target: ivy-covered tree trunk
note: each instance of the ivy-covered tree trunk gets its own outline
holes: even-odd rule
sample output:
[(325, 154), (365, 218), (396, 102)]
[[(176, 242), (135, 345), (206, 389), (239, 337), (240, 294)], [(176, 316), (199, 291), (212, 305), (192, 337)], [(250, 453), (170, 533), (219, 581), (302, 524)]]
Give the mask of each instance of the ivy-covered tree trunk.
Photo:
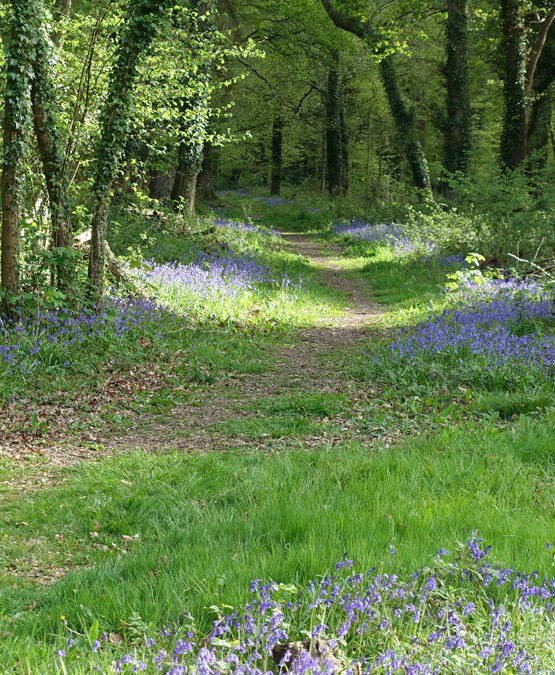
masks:
[(26, 150), (26, 141), (28, 126), (30, 120), (29, 107), (34, 37), (33, 23), (34, 13), (33, 3), (22, 0), (13, 0), (10, 37), (6, 55), (7, 68), (3, 128), (3, 157), (1, 187), (2, 199), (1, 273), (2, 301), (2, 311), (9, 314), (12, 309), (11, 300), (20, 292), (19, 260), (20, 224), (23, 194), (22, 177), (22, 160)]
[(525, 80), (525, 58), (523, 40), (523, 28), (520, 7), (520, 0), (501, 0), (501, 14), (502, 48), (504, 59), (504, 119), (501, 143), (501, 162), (503, 167), (507, 169), (516, 169), (526, 157), (527, 147), (527, 114)]
[(333, 197), (342, 192), (343, 182), (343, 138), (342, 134), (343, 98), (338, 67), (334, 65), (328, 72), (326, 95), (326, 184), (329, 195)]
[[(427, 162), (423, 149), (418, 136), (414, 111), (408, 107), (399, 87), (393, 55), (388, 55), (380, 61), (380, 75), (401, 145), (411, 170), (414, 187), (420, 191), (431, 193), (431, 187)], [(381, 40), (369, 22), (363, 22), (357, 18), (349, 16), (338, 11), (330, 0), (320, 0), (328, 15), (336, 26), (359, 37), (365, 42), (377, 47)]]
[(411, 171), (413, 184), (416, 189), (422, 192), (431, 192), (431, 186), (427, 161), (419, 139), (414, 110), (409, 109), (399, 87), (393, 56), (389, 56), (380, 61), (380, 75), (387, 97), (399, 139), (402, 146)]
[(197, 179), (202, 167), (203, 153), (209, 117), (211, 66), (210, 61), (203, 52), (207, 46), (211, 47), (211, 34), (213, 27), (211, 18), (200, 19), (200, 13), (210, 11), (211, 3), (204, 0), (192, 0), (191, 7), (193, 14), (190, 36), (193, 59), (202, 59), (200, 66), (193, 75), (187, 74), (183, 81), (183, 100), (181, 118), (181, 141), (178, 148), (178, 163), (171, 195), (172, 202), (184, 203), (184, 210), (190, 220), (194, 217)]
[(283, 128), (283, 118), (282, 114), (278, 112), (274, 117), (272, 127), (271, 165), (270, 194), (279, 196), (281, 189), (282, 165)]
[(137, 65), (141, 57), (147, 53), (165, 12), (172, 4), (171, 0), (137, 0), (129, 3), (128, 10), (130, 18), (120, 39), (115, 62), (111, 72), (109, 89), (105, 105), (101, 115), (101, 133), (96, 148), (96, 164), (93, 188), (95, 206), (91, 223), (91, 245), (88, 271), (91, 295), (99, 300), (104, 287), (105, 239), (112, 186), (120, 165), (121, 158), (127, 142), (131, 104), (137, 76)]
[[(68, 250), (72, 249), (72, 233), (69, 219), (70, 215), (67, 196), (67, 183), (65, 179), (63, 154), (60, 147), (58, 113), (52, 81), (49, 72), (49, 52), (48, 41), (45, 31), (45, 22), (38, 29), (35, 57), (33, 63), (33, 75), (31, 95), (34, 128), (39, 152), (41, 158), (49, 200), (52, 228), (52, 248), (62, 248)], [(67, 288), (72, 275), (69, 256), (52, 274), (61, 289)]]
[(467, 172), (471, 145), (471, 107), (468, 74), (467, 41), (467, 0), (447, 0), (446, 45), (446, 59), (445, 72), (447, 96), (446, 100), (447, 116), (444, 141), (444, 167), (448, 173)]

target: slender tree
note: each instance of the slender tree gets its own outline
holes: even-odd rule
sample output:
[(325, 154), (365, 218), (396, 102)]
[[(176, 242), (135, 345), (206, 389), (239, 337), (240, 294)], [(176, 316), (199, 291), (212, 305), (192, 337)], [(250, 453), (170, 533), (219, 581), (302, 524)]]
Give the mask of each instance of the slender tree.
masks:
[(271, 168), (270, 191), (270, 195), (279, 195), (281, 190), (282, 162), (283, 140), (283, 132), (284, 120), (282, 111), (277, 111), (274, 116), (272, 125)]
[(326, 184), (328, 192), (332, 197), (342, 192), (344, 163), (343, 139), (344, 109), (343, 94), (339, 69), (339, 56), (336, 52), (334, 56), (334, 62), (328, 73), (326, 95)]
[(6, 87), (3, 128), (3, 141), (4, 145), (1, 186), (2, 200), (1, 278), (3, 311), (10, 312), (12, 298), (19, 293), (19, 255), (20, 225), (23, 194), (22, 162), (27, 146), (28, 129), (30, 122), (30, 95), (32, 75), (32, 65), (35, 40), (35, 25), (36, 3), (24, 0), (13, 0), (12, 7), (10, 38), (7, 50), (7, 64)]
[(167, 10), (172, 4), (171, 0), (136, 0), (128, 5), (129, 19), (121, 35), (114, 65), (110, 75), (110, 83), (105, 105), (101, 117), (101, 131), (99, 140), (96, 146), (96, 165), (93, 188), (95, 203), (91, 224), (91, 243), (88, 273), (92, 297), (100, 298), (104, 285), (105, 241), (112, 186), (118, 171), (127, 140), (133, 95), (137, 78), (137, 66), (141, 58), (147, 53)]
[(447, 116), (444, 141), (444, 167), (450, 173), (461, 172), (466, 174), (468, 167), (469, 155), (471, 148), (471, 108), (468, 72), (467, 41), (467, 0), (447, 0), (446, 45), (446, 62), (445, 67)]
[[(69, 218), (69, 209), (67, 193), (67, 183), (64, 170), (64, 161), (59, 132), (58, 108), (51, 76), (49, 71), (50, 57), (49, 39), (46, 30), (47, 22), (43, 13), (36, 35), (36, 45), (33, 63), (33, 75), (31, 91), (31, 97), (34, 128), (43, 169), (49, 200), (52, 230), (52, 246), (56, 249), (64, 249), (68, 252), (72, 247), (72, 234)], [(71, 274), (67, 258), (65, 263), (58, 265), (54, 271), (53, 278), (62, 289), (67, 287)]]
[(189, 38), (191, 45), (191, 63), (182, 83), (183, 93), (181, 117), (181, 139), (178, 149), (178, 163), (171, 194), (172, 201), (177, 202), (184, 201), (186, 213), (190, 219), (194, 216), (197, 178), (202, 168), (203, 153), (210, 113), (211, 52), (213, 43), (214, 24), (210, 12), (212, 3), (205, 0), (191, 0), (192, 17)]

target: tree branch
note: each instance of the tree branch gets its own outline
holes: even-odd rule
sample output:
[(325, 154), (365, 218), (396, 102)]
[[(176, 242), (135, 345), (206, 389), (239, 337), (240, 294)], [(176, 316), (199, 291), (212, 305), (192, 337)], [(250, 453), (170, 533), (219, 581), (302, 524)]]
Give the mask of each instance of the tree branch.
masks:
[(329, 0), (321, 0), (321, 2), (328, 15), (335, 25), (339, 28), (355, 35), (362, 39), (373, 37), (373, 31), (369, 22), (363, 22), (358, 19), (348, 16), (336, 10), (331, 1)]
[(537, 65), (547, 38), (548, 33), (555, 19), (555, 3), (542, 23), (541, 22), (534, 46), (530, 55), (529, 61), (526, 73), (526, 80), (525, 89), (528, 96), (531, 94)]

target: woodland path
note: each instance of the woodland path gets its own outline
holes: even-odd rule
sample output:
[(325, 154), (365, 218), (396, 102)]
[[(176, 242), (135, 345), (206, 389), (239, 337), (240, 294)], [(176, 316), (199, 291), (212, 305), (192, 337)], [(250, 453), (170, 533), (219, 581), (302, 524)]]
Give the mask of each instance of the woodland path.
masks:
[[(264, 433), (256, 438), (242, 438), (217, 428), (220, 423), (243, 418), (264, 417), (256, 408), (256, 402), (262, 398), (292, 393), (339, 393), (348, 397), (356, 411), (357, 402), (369, 398), (368, 387), (347, 379), (339, 368), (332, 363), (334, 355), (344, 349), (368, 342), (372, 332), (377, 331), (376, 321), (385, 311), (369, 297), (368, 283), (362, 278), (348, 275), (333, 261), (340, 251), (332, 249), (323, 254), (321, 244), (306, 234), (282, 233), (294, 251), (305, 257), (318, 272), (322, 283), (346, 293), (348, 305), (340, 315), (323, 320), (320, 326), (300, 330), (284, 339), (278, 347), (266, 347), (271, 368), (264, 373), (227, 375), (189, 403), (179, 403), (169, 412), (160, 415), (129, 411), (128, 430), (120, 435), (106, 429), (104, 423), (96, 424), (107, 400), (123, 407), (137, 389), (148, 391), (164, 386), (160, 371), (138, 372), (127, 375), (116, 373), (109, 377), (98, 394), (83, 396), (83, 400), (31, 404), (37, 419), (48, 420), (47, 430), (38, 437), (18, 429), (23, 421), (28, 421), (31, 407), (5, 408), (4, 413), (4, 433), (0, 433), (0, 455), (21, 459), (38, 455), (44, 461), (33, 470), (27, 465), (25, 477), (17, 476), (0, 486), (0, 492), (16, 490), (30, 491), (59, 481), (53, 469), (122, 452), (140, 449), (155, 451), (209, 452), (241, 447), (272, 451), (275, 446), (299, 445), (311, 447), (342, 442), (354, 437), (363, 439), (364, 435), (352, 421), (335, 420), (334, 432), (299, 438), (268, 438)], [(75, 424), (91, 420), (82, 431), (74, 432)]]
[[(348, 276), (333, 260), (332, 256), (321, 252), (321, 245), (306, 234), (281, 233), (295, 252), (307, 258), (311, 266), (317, 270), (323, 284), (346, 293), (348, 305), (340, 315), (327, 319), (321, 326), (299, 330), (297, 338), (269, 354), (273, 367), (263, 374), (246, 375), (223, 382), (224, 395), (215, 386), (213, 394), (200, 405), (180, 406), (174, 413), (159, 424), (151, 420), (147, 427), (141, 425), (133, 432), (109, 441), (105, 446), (114, 450), (151, 449), (177, 449), (185, 451), (211, 451), (229, 447), (265, 445), (263, 437), (256, 440), (245, 440), (218, 432), (213, 426), (232, 418), (253, 416), (252, 404), (262, 398), (286, 394), (290, 392), (339, 393), (357, 396), (354, 384), (344, 378), (341, 372), (326, 364), (326, 357), (332, 356), (335, 351), (366, 342), (375, 320), (384, 313), (383, 308), (370, 299), (368, 285), (364, 280)], [(343, 440), (356, 430), (344, 428), (336, 438), (314, 436), (301, 439), (304, 446)]]

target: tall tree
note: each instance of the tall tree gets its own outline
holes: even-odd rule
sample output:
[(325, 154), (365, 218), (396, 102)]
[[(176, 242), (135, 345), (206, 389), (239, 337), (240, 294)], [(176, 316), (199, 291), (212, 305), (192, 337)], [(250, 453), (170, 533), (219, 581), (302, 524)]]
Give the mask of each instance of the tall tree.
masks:
[(140, 0), (128, 3), (129, 19), (120, 38), (115, 62), (110, 75), (110, 83), (105, 105), (101, 115), (101, 131), (99, 140), (96, 146), (96, 164), (93, 188), (95, 203), (91, 224), (91, 242), (88, 273), (91, 293), (93, 297), (100, 298), (104, 285), (105, 241), (112, 186), (118, 171), (127, 140), (134, 91), (138, 73), (137, 66), (141, 58), (147, 53), (167, 10), (172, 4), (171, 0)]
[(2, 198), (1, 282), (3, 292), (2, 310), (9, 313), (12, 296), (19, 294), (19, 258), (20, 224), (23, 195), (22, 162), (27, 146), (27, 137), (30, 120), (29, 105), (32, 74), (33, 46), (35, 42), (35, 25), (36, 3), (25, 0), (13, 0), (12, 7), (10, 38), (7, 50), (7, 64), (6, 87), (3, 128), (3, 139), (4, 145), (1, 186)]
[[(431, 193), (431, 187), (427, 160), (418, 136), (415, 112), (408, 105), (401, 91), (398, 81), (394, 57), (390, 54), (383, 57), (379, 62), (381, 80), (384, 87), (393, 119), (407, 160), (411, 170), (414, 187), (421, 191)], [(336, 26), (357, 36), (368, 44), (377, 49), (380, 43), (380, 39), (370, 21), (365, 22), (338, 11), (329, 0), (320, 0), (327, 13)]]
[(212, 2), (204, 0), (191, 0), (191, 14), (189, 38), (191, 46), (191, 57), (188, 71), (182, 81), (181, 128), (181, 139), (178, 149), (178, 162), (170, 199), (175, 202), (184, 201), (185, 211), (189, 218), (194, 217), (197, 178), (202, 168), (203, 153), (210, 113), (210, 96), (211, 62), (214, 26), (211, 11)]
[(471, 108), (468, 69), (467, 46), (467, 0), (447, 0), (446, 45), (447, 56), (445, 65), (447, 118), (444, 141), (444, 167), (450, 173), (460, 172), (466, 173), (468, 167), (469, 155), (471, 148)]
[[(31, 94), (33, 121), (39, 152), (42, 162), (50, 209), (52, 233), (52, 246), (56, 249), (72, 249), (72, 234), (69, 218), (69, 208), (67, 194), (67, 185), (64, 168), (64, 161), (59, 132), (58, 107), (50, 73), (50, 49), (48, 36), (46, 30), (47, 22), (43, 11), (36, 35), (36, 44), (33, 62), (33, 74)], [(64, 263), (57, 265), (52, 278), (62, 289), (67, 287), (71, 275), (67, 258)], [(42, 6), (36, 9), (45, 10)]]
[(282, 111), (277, 111), (274, 115), (272, 126), (271, 153), (270, 195), (280, 195), (281, 188), (282, 168), (283, 134), (284, 119)]
[(344, 136), (344, 103), (342, 85), (339, 64), (339, 55), (336, 51), (333, 58), (333, 62), (328, 73), (326, 95), (326, 131), (325, 135), (326, 145), (326, 185), (330, 196), (335, 196), (343, 191), (344, 177), (344, 150), (343, 146)]

